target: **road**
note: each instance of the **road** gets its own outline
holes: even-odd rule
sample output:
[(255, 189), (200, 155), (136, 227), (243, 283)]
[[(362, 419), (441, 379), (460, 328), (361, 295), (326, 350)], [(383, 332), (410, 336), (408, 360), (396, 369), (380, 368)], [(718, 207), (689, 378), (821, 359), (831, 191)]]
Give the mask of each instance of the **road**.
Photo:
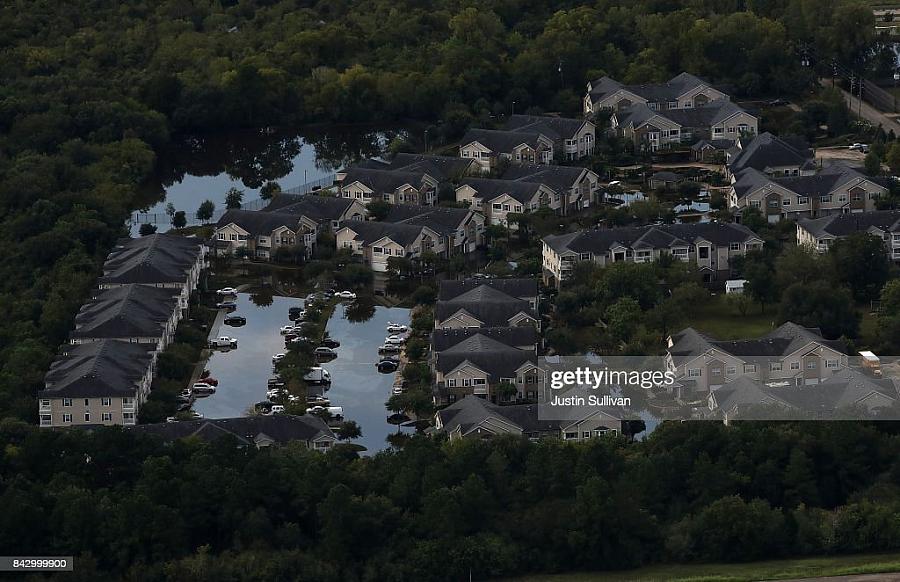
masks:
[[(881, 125), (885, 132), (890, 132), (892, 129), (896, 135), (900, 136), (900, 123), (879, 111), (863, 100), (860, 108), (860, 100), (839, 87), (835, 86), (834, 88), (842, 93), (851, 111), (869, 122), (874, 126)], [(830, 79), (820, 79), (820, 84), (824, 87), (831, 88), (832, 84)]]
[(786, 580), (781, 582), (900, 582), (900, 573), (883, 573), (881, 574), (849, 575), (844, 576), (820, 577)]

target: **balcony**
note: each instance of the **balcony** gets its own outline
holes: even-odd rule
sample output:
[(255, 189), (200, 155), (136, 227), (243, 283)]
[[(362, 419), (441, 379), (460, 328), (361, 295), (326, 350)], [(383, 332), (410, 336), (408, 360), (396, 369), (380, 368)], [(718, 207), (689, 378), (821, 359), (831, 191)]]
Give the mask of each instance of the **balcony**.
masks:
[(488, 393), (488, 388), (485, 384), (480, 386), (474, 386), (473, 389), (473, 394), (476, 395), (487, 395)]

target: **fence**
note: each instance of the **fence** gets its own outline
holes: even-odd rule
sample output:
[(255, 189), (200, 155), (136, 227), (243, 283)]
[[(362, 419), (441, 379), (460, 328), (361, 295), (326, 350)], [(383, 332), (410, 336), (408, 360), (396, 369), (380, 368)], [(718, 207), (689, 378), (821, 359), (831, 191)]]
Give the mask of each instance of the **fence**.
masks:
[(336, 174), (331, 174), (317, 180), (305, 183), (295, 187), (283, 190), (282, 192), (289, 194), (304, 194), (319, 190), (328, 188), (334, 185), (336, 178)]

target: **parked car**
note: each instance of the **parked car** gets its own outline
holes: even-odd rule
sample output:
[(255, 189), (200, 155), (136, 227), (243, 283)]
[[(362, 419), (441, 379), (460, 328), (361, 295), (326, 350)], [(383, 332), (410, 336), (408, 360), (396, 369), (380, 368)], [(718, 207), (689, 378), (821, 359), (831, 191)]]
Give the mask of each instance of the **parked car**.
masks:
[(277, 404), (272, 406), (270, 411), (269, 414), (280, 414), (285, 412), (285, 407), (282, 405)]
[(387, 332), (391, 334), (401, 333), (405, 333), (409, 331), (409, 327), (407, 325), (395, 323), (388, 322), (386, 329)]
[(279, 362), (286, 357), (286, 353), (279, 353), (272, 356), (272, 362), (275, 363)]
[(237, 348), (237, 340), (228, 336), (220, 336), (210, 340), (208, 345), (212, 348)]
[(314, 355), (318, 357), (326, 357), (330, 358), (337, 357), (337, 352), (333, 349), (325, 346), (321, 346), (314, 349)]
[(257, 402), (254, 406), (255, 411), (266, 414), (270, 413), (271, 409), (273, 405), (270, 401), (263, 401), (261, 402)]
[(850, 150), (855, 151), (859, 151), (863, 153), (867, 153), (869, 148), (868, 144), (858, 143), (854, 143), (847, 148)]
[(226, 287), (221, 289), (217, 290), (217, 295), (224, 296), (237, 296), (237, 290), (232, 287)]
[(319, 366), (316, 366), (311, 368), (309, 372), (304, 377), (304, 381), (311, 386), (330, 385), (331, 383), (331, 377), (329, 371)]
[(378, 354), (396, 354), (400, 353), (402, 349), (401, 346), (394, 344), (385, 344), (378, 347)]
[(400, 365), (396, 362), (391, 360), (382, 360), (376, 363), (376, 368), (379, 373), (391, 373), (396, 372)]
[(348, 290), (345, 290), (334, 293), (334, 297), (345, 300), (355, 300), (357, 297), (356, 293)]
[(304, 308), (300, 307), (291, 307), (288, 311), (288, 316), (291, 321), (294, 321), (303, 317), (305, 312)]
[(318, 406), (330, 406), (330, 400), (322, 396), (316, 395), (314, 396), (308, 396), (306, 400), (307, 405)]
[(390, 335), (385, 338), (384, 342), (385, 344), (402, 345), (406, 342), (406, 338), (402, 336), (396, 335)]
[(281, 327), (279, 331), (283, 335), (289, 334), (294, 332), (295, 326), (293, 325), (286, 325)]
[(295, 336), (286, 340), (286, 345), (298, 345), (312, 342), (310, 338), (303, 336)]
[(280, 388), (277, 389), (273, 389), (267, 390), (266, 396), (270, 401), (276, 399), (283, 397), (287, 394), (286, 390)]
[(396, 384), (392, 387), (392, 394), (397, 395), (401, 394), (404, 392), (404, 388), (400, 385)]
[(197, 420), (205, 418), (203, 414), (196, 411), (192, 411), (188, 414), (190, 414), (191, 419)]
[(177, 421), (176, 417), (170, 416), (165, 418), (167, 423), (172, 423)]
[(267, 388), (279, 388), (284, 386), (285, 382), (279, 377), (272, 377), (267, 380)]
[(177, 411), (182, 412), (190, 410), (192, 406), (190, 402), (183, 402), (185, 403), (180, 403), (176, 408)]
[(204, 376), (199, 379), (200, 382), (216, 387), (219, 385), (219, 381), (215, 378), (210, 376)]
[(239, 327), (244, 325), (248, 322), (245, 317), (237, 315), (230, 315), (224, 318), (224, 324), (235, 327)]
[(189, 403), (193, 395), (191, 389), (189, 388), (185, 388), (187, 389), (183, 389), (179, 394), (179, 397), (187, 399)]
[(321, 345), (332, 349), (340, 347), (340, 342), (331, 338), (326, 338), (322, 340)]
[(197, 382), (192, 385), (191, 390), (193, 395), (202, 396), (207, 396), (216, 393), (216, 388), (209, 384), (202, 382)]
[(229, 310), (233, 310), (237, 309), (237, 304), (232, 301), (224, 301), (216, 304), (216, 308), (219, 309)]

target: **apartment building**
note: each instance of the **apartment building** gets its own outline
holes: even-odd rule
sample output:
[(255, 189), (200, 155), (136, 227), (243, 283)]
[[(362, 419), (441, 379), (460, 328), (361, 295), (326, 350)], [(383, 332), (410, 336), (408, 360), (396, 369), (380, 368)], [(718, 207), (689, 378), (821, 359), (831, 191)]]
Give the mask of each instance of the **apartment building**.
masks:
[(486, 327), (506, 327), (528, 325), (540, 330), (540, 317), (528, 301), (511, 296), (504, 292), (486, 285), (479, 285), (460, 294), (449, 300), (437, 301), (435, 308), (435, 329), (479, 328)]
[(537, 279), (523, 278), (493, 279), (477, 279), (472, 278), (460, 280), (442, 280), (438, 282), (438, 301), (452, 301), (468, 292), (480, 287), (486, 287), (504, 294), (510, 298), (528, 302), (531, 309), (535, 311), (539, 311), (540, 297)]
[(442, 240), (435, 246), (442, 251), (434, 250), (445, 257), (472, 252), (484, 245), (484, 230), (486, 219), (481, 213), (468, 209), (441, 207), (428, 207), (398, 204), (393, 206), (381, 222), (426, 227), (440, 236)]
[(669, 337), (666, 359), (667, 368), (676, 374), (679, 400), (690, 402), (707, 398), (708, 394), (725, 386), (742, 376), (769, 382), (784, 382), (796, 386), (817, 384), (849, 366), (846, 348), (842, 341), (823, 339), (820, 329), (803, 327), (788, 321), (761, 338), (729, 341), (716, 340), (691, 328), (687, 328)]
[(432, 205), (436, 203), (438, 187), (441, 181), (436, 177), (424, 171), (414, 171), (386, 169), (375, 169), (368, 167), (355, 166), (340, 175), (344, 178), (340, 181), (339, 197), (356, 200), (366, 204), (373, 201), (383, 201), (394, 204), (407, 204)]
[(291, 443), (303, 443), (308, 449), (322, 451), (329, 450), (337, 441), (333, 432), (321, 418), (315, 415), (298, 416), (285, 414), (266, 416), (250, 416), (231, 418), (144, 424), (131, 427), (132, 431), (168, 442), (191, 438), (211, 443), (223, 439), (230, 439), (242, 448), (261, 448), (284, 445)]
[(502, 130), (470, 129), (461, 140), (460, 157), (464, 159), (474, 159), (478, 164), (484, 173), (497, 169), (502, 159), (515, 164), (550, 164), (554, 159), (554, 143), (552, 138), (542, 133), (535, 131), (518, 131)]
[(71, 344), (81, 344), (111, 340), (142, 344), (145, 349), (159, 353), (171, 342), (182, 314), (176, 289), (151, 287), (145, 285), (128, 284), (117, 287), (95, 291), (91, 299), (82, 306), (75, 318), (75, 328), (70, 334)]
[(738, 213), (747, 208), (756, 208), (772, 223), (787, 219), (813, 218), (846, 213), (863, 213), (875, 210), (877, 200), (888, 192), (887, 188), (852, 168), (839, 164), (826, 167), (816, 174), (773, 178), (754, 168), (747, 168), (732, 176), (732, 184), (728, 195), (730, 207)]
[(470, 208), (483, 214), (489, 224), (504, 226), (515, 230), (519, 226), (510, 220), (510, 214), (521, 214), (534, 211), (541, 207), (551, 207), (555, 200), (558, 205), (561, 195), (543, 183), (482, 178), (467, 178), (455, 189), (456, 202), (467, 204)]
[(801, 218), (797, 224), (797, 244), (811, 246), (820, 252), (827, 252), (835, 241), (857, 233), (867, 233), (883, 240), (889, 257), (894, 261), (900, 261), (900, 210), (884, 210), (861, 213), (833, 215), (820, 218)]
[(729, 277), (731, 273), (731, 260), (751, 250), (761, 249), (764, 241), (749, 229), (739, 224), (708, 222), (588, 230), (559, 235), (548, 236), (543, 239), (542, 262), (544, 282), (548, 285), (558, 286), (570, 276), (575, 264), (582, 261), (591, 261), (602, 266), (618, 262), (651, 262), (665, 255), (670, 255), (682, 261), (694, 263), (702, 271), (705, 283)]
[(596, 131), (595, 124), (588, 120), (558, 117), (554, 116), (512, 115), (507, 118), (503, 128), (510, 131), (525, 132), (536, 132), (548, 137), (553, 140), (555, 153), (564, 160), (570, 161), (579, 159), (592, 155), (595, 147)]
[(680, 108), (665, 110), (654, 110), (644, 103), (638, 103), (614, 112), (611, 118), (611, 130), (632, 143), (635, 150), (651, 152), (693, 143), (702, 140), (726, 140), (733, 143), (744, 137), (755, 135), (758, 130), (758, 118), (730, 101), (721, 99), (693, 108)]
[(351, 220), (342, 222), (335, 236), (338, 249), (349, 249), (375, 272), (388, 272), (388, 261), (391, 257), (416, 258), (429, 251), (439, 255), (447, 252), (441, 234), (433, 229), (420, 225)]
[(734, 145), (726, 154), (726, 173), (729, 178), (751, 168), (756, 170), (772, 178), (798, 176), (810, 176), (816, 174), (817, 168), (813, 152), (806, 141), (798, 137), (780, 138), (768, 132), (756, 136), (739, 140)]
[(539, 417), (538, 406), (532, 404), (498, 405), (481, 398), (470, 396), (458, 400), (435, 414), (435, 429), (440, 434), (446, 434), (451, 442), (463, 439), (483, 439), (506, 435), (513, 435), (535, 440), (542, 438), (558, 438), (563, 440), (582, 441), (607, 435), (615, 435), (621, 431), (622, 420), (602, 411), (592, 410), (577, 411), (566, 418), (549, 420)]
[(538, 330), (533, 326), (517, 326), (515, 327), (490, 327), (468, 328), (436, 329), (432, 332), (430, 339), (432, 354), (436, 354), (452, 347), (476, 335), (486, 337), (522, 351), (527, 351), (537, 355), (542, 343)]
[(77, 425), (128, 425), (135, 424), (140, 406), (149, 394), (154, 371), (155, 351), (151, 345), (106, 339), (82, 344), (64, 346), (62, 353), (52, 364), (44, 379), (44, 389), (38, 393), (40, 427), (65, 427)]
[(548, 206), (559, 214), (564, 215), (584, 209), (599, 201), (602, 194), (599, 187), (599, 176), (593, 171), (587, 168), (572, 166), (548, 165), (510, 165), (502, 175), (500, 179), (530, 183), (539, 183), (552, 190), (553, 194), (549, 201)]
[(696, 108), (717, 100), (729, 100), (729, 95), (713, 87), (707, 82), (687, 72), (683, 72), (664, 83), (625, 85), (607, 76), (602, 77), (587, 84), (587, 93), (583, 101), (584, 116), (591, 117), (603, 110), (623, 110), (635, 104), (644, 104), (653, 111), (661, 111)]
[(128, 238), (119, 240), (108, 256), (103, 266), (103, 273), (98, 282), (99, 289), (106, 289), (134, 284), (178, 290), (179, 303), (183, 311), (187, 309), (191, 293), (197, 288), (201, 271), (206, 265), (206, 256), (208, 249), (200, 238), (163, 234), (154, 234), (138, 238)]
[(469, 395), (481, 397), (496, 403), (527, 399), (533, 400), (537, 397), (542, 376), (537, 364), (537, 356), (532, 350), (522, 350), (482, 334), (475, 333), (469, 337), (433, 355), (433, 369), (435, 376), (434, 398), (436, 404), (450, 403)]
[[(458, 157), (408, 153), (398, 153), (388, 160), (376, 159), (370, 159), (360, 162), (352, 167), (379, 170), (401, 171), (409, 173), (423, 173), (433, 177), (441, 183), (457, 182), (464, 177), (483, 173), (481, 167), (475, 159)], [(347, 170), (338, 172), (337, 179), (340, 183), (345, 181)]]

